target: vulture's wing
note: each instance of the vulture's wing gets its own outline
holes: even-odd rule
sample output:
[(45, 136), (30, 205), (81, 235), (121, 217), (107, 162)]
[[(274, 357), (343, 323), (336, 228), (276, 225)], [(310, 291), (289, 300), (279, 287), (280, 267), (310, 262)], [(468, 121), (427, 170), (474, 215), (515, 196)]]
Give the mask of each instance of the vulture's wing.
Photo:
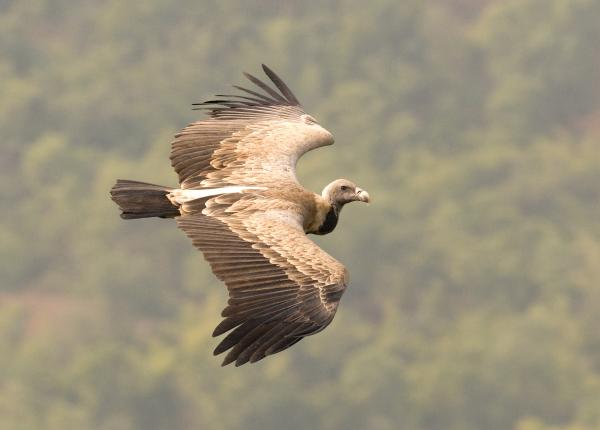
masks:
[(309, 150), (334, 143), (332, 135), (306, 114), (296, 98), (283, 81), (264, 64), (263, 69), (274, 85), (276, 90), (248, 73), (244, 75), (258, 87), (257, 91), (235, 86), (246, 95), (220, 95), (221, 98), (197, 104), (199, 109), (208, 109), (209, 118), (191, 124), (176, 135), (172, 144), (171, 157), (172, 165), (179, 176), (182, 189), (191, 189), (205, 187), (221, 187), (233, 185), (263, 185), (296, 182), (295, 165), (299, 157)]
[(276, 201), (248, 194), (230, 194), (191, 202), (197, 205), (207, 205), (203, 211), (177, 218), (178, 225), (192, 240), (194, 245), (203, 252), (213, 271), (227, 286), (229, 293), (228, 306), (221, 312), (224, 319), (214, 330), (213, 337), (232, 330), (215, 349), (215, 356), (230, 349), (222, 365), (235, 361), (236, 366), (255, 361), (288, 348), (306, 336), (319, 332), (331, 322), (347, 282), (347, 272), (344, 266), (321, 249), (305, 235), (292, 202)]

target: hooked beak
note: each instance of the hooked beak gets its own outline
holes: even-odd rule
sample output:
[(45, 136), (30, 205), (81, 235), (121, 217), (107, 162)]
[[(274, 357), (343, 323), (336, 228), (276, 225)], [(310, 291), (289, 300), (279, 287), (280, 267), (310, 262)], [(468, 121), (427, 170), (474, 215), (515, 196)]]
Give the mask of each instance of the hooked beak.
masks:
[(359, 201), (367, 203), (370, 203), (370, 197), (368, 192), (362, 189), (357, 187), (356, 190), (356, 199)]

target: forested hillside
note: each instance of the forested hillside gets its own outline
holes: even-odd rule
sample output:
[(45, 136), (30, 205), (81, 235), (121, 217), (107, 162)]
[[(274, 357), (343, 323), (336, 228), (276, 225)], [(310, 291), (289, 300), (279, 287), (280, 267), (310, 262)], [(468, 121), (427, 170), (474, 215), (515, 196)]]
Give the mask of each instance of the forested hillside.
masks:
[[(597, 430), (600, 424), (600, 0), (396, 0), (296, 2), (268, 1), (123, 1), (0, 0), (0, 209), (0, 428), (24, 430), (96, 429), (101, 430), (158, 429)], [(171, 185), (177, 182), (168, 159), (171, 136), (201, 115), (190, 106), (245, 81), (240, 72), (258, 73), (265, 62), (286, 80), (308, 112), (336, 136), (336, 145), (309, 153), (299, 164), (301, 181), (315, 192), (337, 177), (347, 177), (369, 191), (374, 203), (347, 207), (335, 232), (316, 241), (350, 268), (351, 282), (331, 327), (284, 352), (253, 365), (220, 368), (221, 358), (211, 356), (218, 340), (209, 337), (226, 302), (225, 289), (172, 220), (122, 221), (107, 192), (118, 177)]]

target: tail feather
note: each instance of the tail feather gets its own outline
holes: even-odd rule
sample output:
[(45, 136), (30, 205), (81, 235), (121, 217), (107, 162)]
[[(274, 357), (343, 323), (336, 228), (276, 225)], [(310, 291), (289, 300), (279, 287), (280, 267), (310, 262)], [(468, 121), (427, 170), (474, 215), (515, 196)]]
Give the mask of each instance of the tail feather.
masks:
[(132, 219), (152, 217), (171, 218), (180, 215), (179, 209), (167, 198), (167, 194), (173, 189), (168, 187), (136, 181), (119, 179), (110, 192), (112, 200), (117, 204), (122, 211), (121, 217), (125, 219)]

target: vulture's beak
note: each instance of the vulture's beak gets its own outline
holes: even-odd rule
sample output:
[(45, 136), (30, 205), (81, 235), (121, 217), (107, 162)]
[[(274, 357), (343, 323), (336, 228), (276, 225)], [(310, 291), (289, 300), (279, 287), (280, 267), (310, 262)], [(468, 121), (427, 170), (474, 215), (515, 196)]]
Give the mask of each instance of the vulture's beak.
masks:
[(356, 199), (359, 201), (367, 203), (370, 203), (370, 197), (368, 192), (362, 189), (357, 187), (356, 190)]

